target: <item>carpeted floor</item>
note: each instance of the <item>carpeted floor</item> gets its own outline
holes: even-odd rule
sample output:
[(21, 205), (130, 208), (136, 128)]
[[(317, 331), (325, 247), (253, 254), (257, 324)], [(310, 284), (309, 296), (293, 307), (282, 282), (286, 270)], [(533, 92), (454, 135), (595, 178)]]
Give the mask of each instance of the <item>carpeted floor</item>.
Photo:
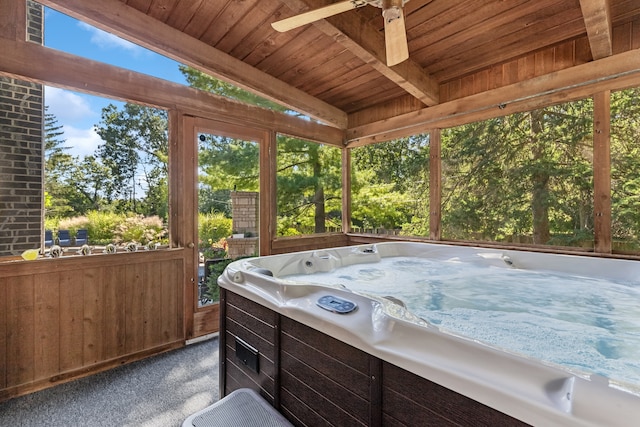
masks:
[(180, 426), (187, 417), (218, 400), (218, 339), (214, 338), (141, 361), (25, 396), (0, 403), (0, 426), (32, 427), (49, 426), (63, 427), (70, 426), (114, 427), (127, 426)]

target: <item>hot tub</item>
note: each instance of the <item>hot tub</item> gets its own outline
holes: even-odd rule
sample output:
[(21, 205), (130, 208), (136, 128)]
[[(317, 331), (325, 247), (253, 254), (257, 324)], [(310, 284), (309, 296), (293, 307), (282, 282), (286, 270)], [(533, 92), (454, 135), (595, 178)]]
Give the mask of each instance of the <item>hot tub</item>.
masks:
[[(229, 265), (219, 280), (222, 291), (221, 347), (228, 349), (221, 364), (222, 396), (241, 386), (255, 386), (296, 425), (314, 425), (312, 414), (331, 424), (383, 425), (394, 421), (415, 422), (405, 413), (434, 415), (458, 424), (502, 424), (623, 426), (640, 417), (640, 264), (636, 261), (419, 243), (393, 242), (243, 259)], [(354, 415), (348, 404), (340, 405), (351, 397), (368, 405), (368, 412)], [(365, 356), (361, 372), (345, 374), (357, 363), (348, 350)], [(416, 377), (416, 384), (421, 393), (407, 391)], [(326, 405), (314, 407), (315, 401), (325, 399)]]

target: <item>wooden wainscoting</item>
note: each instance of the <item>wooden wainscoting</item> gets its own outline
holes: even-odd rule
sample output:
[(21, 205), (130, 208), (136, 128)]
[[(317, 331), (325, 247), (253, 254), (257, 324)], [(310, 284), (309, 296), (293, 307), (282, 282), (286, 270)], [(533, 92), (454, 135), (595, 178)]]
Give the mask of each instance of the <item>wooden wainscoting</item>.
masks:
[(70, 256), (57, 259), (0, 263), (0, 401), (17, 396), (184, 345), (183, 308), (184, 266), (184, 250), (177, 249), (112, 255)]
[(343, 233), (327, 233), (325, 234), (319, 234), (288, 237), (281, 237), (273, 240), (271, 244), (271, 254), (278, 254), (310, 250), (345, 246), (349, 244), (347, 236)]

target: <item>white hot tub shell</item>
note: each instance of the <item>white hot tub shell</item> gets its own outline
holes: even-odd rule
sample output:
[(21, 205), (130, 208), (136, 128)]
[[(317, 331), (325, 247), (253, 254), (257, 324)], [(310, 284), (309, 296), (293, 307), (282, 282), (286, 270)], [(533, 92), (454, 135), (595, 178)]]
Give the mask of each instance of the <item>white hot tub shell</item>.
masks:
[[(468, 337), (460, 336), (440, 329), (407, 310), (392, 299), (349, 291), (347, 282), (334, 286), (313, 284), (313, 274), (338, 270), (350, 265), (379, 263), (381, 259), (392, 257), (415, 257), (435, 259), (455, 259), (473, 263), (480, 262), (496, 268), (555, 271), (588, 277), (634, 282), (640, 277), (640, 264), (636, 261), (435, 244), (404, 242), (390, 242), (244, 259), (231, 263), (218, 281), (222, 288), (378, 358), (528, 424), (551, 426), (627, 426), (631, 420), (640, 419), (640, 399), (638, 395), (613, 385), (606, 377), (577, 373), (554, 364), (495, 348)], [(317, 301), (326, 296), (354, 303), (358, 309), (343, 314), (320, 307)], [(290, 280), (291, 275), (307, 275), (309, 280)]]

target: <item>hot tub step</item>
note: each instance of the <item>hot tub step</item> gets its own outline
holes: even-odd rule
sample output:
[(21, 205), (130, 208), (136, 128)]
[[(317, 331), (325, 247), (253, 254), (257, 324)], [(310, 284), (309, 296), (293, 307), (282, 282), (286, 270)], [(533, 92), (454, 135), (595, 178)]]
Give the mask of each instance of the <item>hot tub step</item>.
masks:
[(224, 398), (210, 406), (192, 415), (185, 420), (181, 427), (211, 427), (232, 426), (255, 427), (290, 427), (294, 426), (289, 422), (256, 392), (247, 388), (243, 388), (234, 391)]

